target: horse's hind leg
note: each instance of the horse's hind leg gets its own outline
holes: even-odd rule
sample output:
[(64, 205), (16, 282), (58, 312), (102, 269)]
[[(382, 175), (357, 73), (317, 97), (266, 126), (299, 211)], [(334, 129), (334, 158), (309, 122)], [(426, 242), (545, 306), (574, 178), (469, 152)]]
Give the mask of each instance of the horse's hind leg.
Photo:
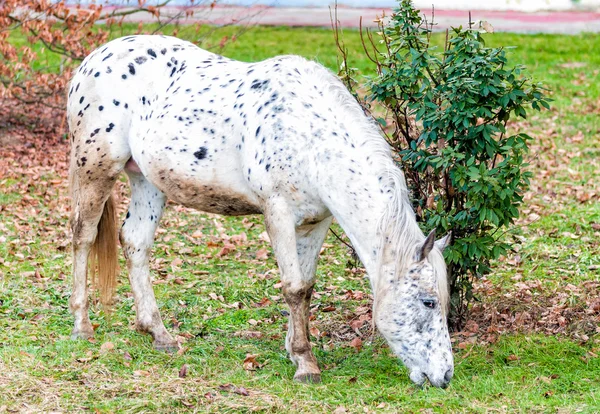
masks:
[(164, 209), (166, 197), (140, 173), (126, 170), (129, 177), (131, 189), (131, 200), (126, 219), (120, 233), (121, 242), (127, 262), (130, 283), (133, 291), (136, 309), (136, 327), (139, 331), (150, 334), (153, 338), (153, 344), (155, 349), (168, 351), (177, 349), (177, 343), (168, 332), (163, 324), (153, 291), (149, 268), (149, 259), (150, 251), (154, 241), (154, 236)]
[[(73, 290), (69, 301), (70, 309), (74, 317), (74, 327), (72, 333), (73, 340), (79, 338), (86, 339), (92, 337), (94, 332), (89, 318), (87, 278), (88, 259), (90, 252), (98, 234), (98, 225), (105, 209), (105, 203), (111, 203), (106, 208), (112, 208), (112, 200), (108, 200), (116, 178), (110, 177), (103, 177), (90, 180), (88, 176), (83, 176), (84, 169), (72, 167), (72, 182), (71, 187), (73, 203), (71, 218), (73, 253)], [(116, 233), (116, 229), (111, 230)]]
[(265, 215), (265, 222), (281, 272), (281, 277), (284, 296), (287, 303), (290, 308), (290, 318), (288, 324), (288, 333), (286, 337), (286, 347), (291, 359), (298, 366), (294, 379), (301, 382), (320, 382), (320, 371), (315, 357), (312, 352), (309, 336), (309, 309), (312, 292), (315, 281), (315, 272), (319, 252), (331, 222), (331, 217), (315, 225), (305, 226), (294, 228), (292, 215), (284, 202), (273, 202)]

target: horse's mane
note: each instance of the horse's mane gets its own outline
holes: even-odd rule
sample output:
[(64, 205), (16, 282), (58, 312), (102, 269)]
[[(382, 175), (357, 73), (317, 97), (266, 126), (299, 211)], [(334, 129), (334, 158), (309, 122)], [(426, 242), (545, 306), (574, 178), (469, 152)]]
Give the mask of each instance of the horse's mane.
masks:
[[(383, 250), (386, 236), (394, 248), (394, 254), (397, 259), (397, 270), (404, 274), (402, 267), (406, 267), (413, 259), (417, 249), (425, 241), (425, 236), (419, 227), (409, 197), (409, 192), (403, 172), (392, 158), (390, 147), (380, 133), (375, 121), (365, 113), (354, 97), (349, 92), (340, 80), (331, 72), (322, 66), (310, 61), (305, 67), (306, 72), (320, 80), (320, 84), (327, 85), (323, 92), (328, 94), (339, 104), (339, 108), (347, 114), (358, 134), (353, 134), (366, 141), (371, 150), (370, 155), (377, 158), (376, 164), (381, 168), (379, 178), (383, 191), (389, 193), (390, 200), (378, 222), (378, 230), (382, 236), (377, 261), (379, 269), (382, 264)], [(449, 302), (449, 294), (446, 267), (442, 252), (434, 247), (428, 257), (434, 269), (436, 275), (442, 309), (446, 312)], [(384, 283), (379, 283), (379, 287), (373, 286), (374, 290), (386, 288)], [(377, 297), (379, 292), (374, 292)]]

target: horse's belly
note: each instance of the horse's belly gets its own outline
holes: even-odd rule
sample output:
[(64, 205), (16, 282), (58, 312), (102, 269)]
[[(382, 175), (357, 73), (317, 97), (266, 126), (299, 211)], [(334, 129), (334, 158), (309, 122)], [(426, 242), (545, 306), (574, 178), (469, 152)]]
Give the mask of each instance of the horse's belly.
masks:
[(226, 174), (191, 174), (186, 171), (180, 171), (176, 168), (160, 168), (147, 170), (146, 176), (170, 199), (187, 207), (210, 213), (233, 216), (255, 214), (262, 213), (258, 200), (238, 178), (234, 170)]
[(261, 214), (262, 210), (245, 196), (243, 194), (235, 193), (229, 190), (221, 188), (207, 187), (191, 193), (187, 193), (175, 192), (169, 197), (175, 201), (187, 207), (210, 213), (232, 216), (248, 215), (253, 214)]

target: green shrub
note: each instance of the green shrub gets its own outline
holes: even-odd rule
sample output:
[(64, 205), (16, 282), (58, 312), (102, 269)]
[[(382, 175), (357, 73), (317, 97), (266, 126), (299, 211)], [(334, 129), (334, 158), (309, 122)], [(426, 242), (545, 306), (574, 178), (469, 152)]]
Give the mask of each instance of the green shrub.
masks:
[[(449, 272), (452, 300), (451, 321), (454, 327), (459, 327), (472, 297), (472, 283), (475, 278), (490, 272), (489, 262), (506, 253), (510, 246), (502, 237), (503, 231), (517, 218), (530, 177), (525, 160), (530, 137), (524, 133), (508, 134), (507, 123), (512, 116), (525, 118), (528, 107), (538, 110), (549, 107), (541, 85), (522, 75), (523, 67), (509, 65), (505, 49), (485, 47), (483, 28), (454, 28), (447, 33), (443, 49), (430, 44), (432, 24), (424, 19), (408, 0), (402, 0), (386, 25), (381, 20), (378, 32), (365, 37), (365, 51), (377, 66), (377, 75), (368, 81), (368, 95), (363, 99), (353, 90), (355, 95), (367, 110), (382, 106), (387, 115), (379, 120), (390, 144), (396, 151), (411, 190), (418, 219), (426, 232), (436, 227), (439, 235), (452, 231), (453, 243), (445, 252)], [(354, 72), (347, 65), (343, 46), (338, 43), (344, 60), (341, 77), (352, 90), (357, 83), (351, 81)], [(482, 27), (491, 28), (486, 22)]]

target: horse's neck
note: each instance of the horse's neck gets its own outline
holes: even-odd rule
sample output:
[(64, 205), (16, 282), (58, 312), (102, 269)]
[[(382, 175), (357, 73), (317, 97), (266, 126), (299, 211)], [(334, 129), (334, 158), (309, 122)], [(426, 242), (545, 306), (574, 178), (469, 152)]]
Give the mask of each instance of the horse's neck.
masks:
[(377, 259), (381, 245), (378, 232), (378, 218), (384, 211), (380, 209), (365, 209), (353, 212), (350, 216), (346, 211), (338, 212), (335, 216), (338, 222), (350, 240), (357, 254), (370, 277), (374, 277), (377, 272)]
[(400, 237), (405, 243), (399, 248), (408, 250), (413, 239), (422, 237), (408, 200), (406, 184), (402, 173), (393, 160), (389, 148), (380, 134), (375, 124), (366, 118), (362, 109), (339, 81), (330, 72), (324, 72), (323, 79), (330, 82), (328, 92), (329, 96), (338, 101), (338, 109), (343, 115), (344, 121), (343, 134), (336, 134), (337, 141), (332, 142), (333, 148), (320, 149), (322, 153), (337, 154), (337, 157), (326, 156), (327, 162), (321, 164), (321, 192), (326, 195), (326, 204), (348, 236), (370, 277), (372, 283), (376, 282), (381, 266), (389, 254), (382, 255), (380, 250), (384, 247), (383, 239), (388, 238), (386, 246), (390, 246), (390, 236), (408, 235), (408, 238)]
[[(359, 169), (363, 172), (359, 177), (333, 189), (334, 193), (330, 199), (335, 201), (329, 207), (351, 242), (373, 283), (378, 276), (381, 255), (380, 251), (383, 247), (382, 239), (388, 235), (390, 229), (385, 228), (393, 223), (382, 222), (382, 218), (389, 215), (389, 207), (392, 200), (400, 196), (392, 197), (389, 185), (385, 185), (379, 177), (387, 175), (386, 171), (379, 171), (372, 165)], [(391, 191), (403, 191), (392, 187)]]

